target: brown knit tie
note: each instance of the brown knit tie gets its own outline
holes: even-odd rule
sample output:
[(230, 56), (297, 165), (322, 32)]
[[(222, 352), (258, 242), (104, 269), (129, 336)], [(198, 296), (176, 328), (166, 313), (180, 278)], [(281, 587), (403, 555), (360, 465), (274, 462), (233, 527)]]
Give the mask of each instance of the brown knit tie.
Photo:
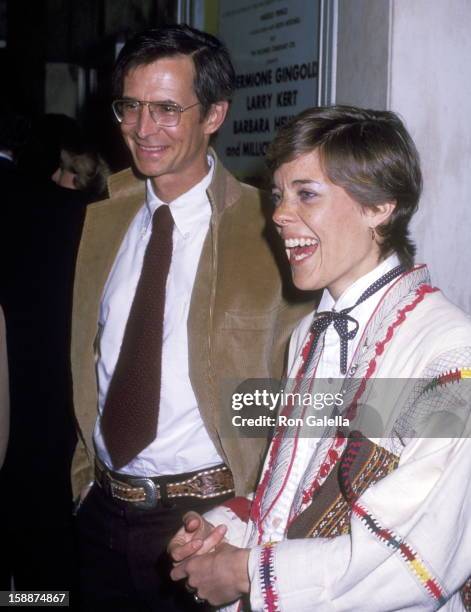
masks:
[(163, 326), (165, 304), (166, 284), (172, 253), (173, 218), (167, 205), (162, 205), (154, 212), (152, 224), (152, 233), (144, 256), (143, 265), (126, 326), (120, 352), (114, 373), (111, 380), (105, 402), (101, 424), (104, 439), (113, 464), (114, 469), (119, 469), (128, 463), (153, 441), (156, 435), (160, 400)]

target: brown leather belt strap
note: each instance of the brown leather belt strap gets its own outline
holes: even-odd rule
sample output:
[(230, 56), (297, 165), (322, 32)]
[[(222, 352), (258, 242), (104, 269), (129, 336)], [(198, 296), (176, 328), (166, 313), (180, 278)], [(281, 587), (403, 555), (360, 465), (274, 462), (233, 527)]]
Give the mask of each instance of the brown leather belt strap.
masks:
[(128, 502), (139, 508), (154, 508), (160, 500), (167, 499), (189, 497), (200, 499), (210, 499), (229, 494), (234, 493), (234, 483), (231, 471), (224, 464), (209, 469), (182, 475), (155, 477), (151, 478), (131, 476), (110, 471), (96, 458), (95, 465), (95, 478), (98, 485), (111, 497), (118, 500)]

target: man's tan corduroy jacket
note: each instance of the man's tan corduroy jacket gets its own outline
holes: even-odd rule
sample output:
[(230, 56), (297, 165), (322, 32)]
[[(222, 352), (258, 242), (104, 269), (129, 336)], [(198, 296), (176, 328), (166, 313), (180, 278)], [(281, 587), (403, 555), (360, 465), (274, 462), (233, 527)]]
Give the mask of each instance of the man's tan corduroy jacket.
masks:
[[(262, 236), (266, 222), (261, 209), (261, 193), (255, 188), (242, 184), (227, 172), (212, 151), (215, 162), (214, 176), (208, 191), (212, 212), (210, 227), (203, 247), (191, 300), (188, 328), (190, 377), (204, 424), (215, 446), (234, 474), (237, 495), (253, 490), (266, 444), (266, 439), (238, 437), (235, 429), (230, 426), (230, 411), (223, 401), (228, 380), (256, 378), (280, 377), (288, 338), (295, 324), (313, 305), (288, 306), (281, 296), (280, 275), (272, 251)], [(71, 352), (74, 404), (79, 433), (79, 440), (72, 466), (72, 480), (75, 495), (94, 477), (92, 469), (94, 454), (92, 436), (97, 414), (97, 382), (95, 369), (99, 308), (103, 289), (121, 243), (130, 223), (145, 199), (145, 183), (134, 176), (130, 169), (110, 177), (110, 198), (88, 207), (76, 268), (72, 329), (72, 347)]]

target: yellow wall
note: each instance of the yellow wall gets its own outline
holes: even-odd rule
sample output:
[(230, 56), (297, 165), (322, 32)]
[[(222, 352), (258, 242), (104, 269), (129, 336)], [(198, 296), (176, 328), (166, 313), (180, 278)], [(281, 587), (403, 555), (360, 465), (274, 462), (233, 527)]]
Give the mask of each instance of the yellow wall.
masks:
[(205, 0), (205, 31), (206, 31), (214, 35), (218, 35), (218, 26), (219, 4), (219, 0)]

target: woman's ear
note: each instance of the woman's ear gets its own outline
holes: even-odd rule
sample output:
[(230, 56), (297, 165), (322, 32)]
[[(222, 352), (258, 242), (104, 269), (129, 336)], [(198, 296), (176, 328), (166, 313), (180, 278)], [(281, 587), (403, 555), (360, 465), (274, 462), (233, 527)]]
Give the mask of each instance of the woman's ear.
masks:
[(224, 121), (226, 117), (228, 111), (229, 105), (229, 101), (220, 101), (211, 105), (205, 118), (204, 117), (205, 127), (205, 133), (208, 135), (214, 134), (220, 127)]
[(369, 226), (373, 229), (382, 225), (386, 223), (390, 218), (394, 211), (396, 207), (396, 203), (394, 202), (387, 202), (373, 206), (367, 206), (363, 209), (367, 218)]

